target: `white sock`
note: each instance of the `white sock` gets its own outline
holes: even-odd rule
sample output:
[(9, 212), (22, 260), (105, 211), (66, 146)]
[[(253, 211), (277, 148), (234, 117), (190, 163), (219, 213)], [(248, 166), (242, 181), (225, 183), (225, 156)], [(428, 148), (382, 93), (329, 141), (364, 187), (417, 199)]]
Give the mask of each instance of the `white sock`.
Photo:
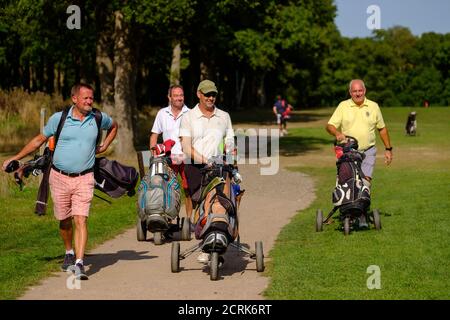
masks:
[(75, 264), (81, 263), (79, 264), (84, 265), (83, 263), (83, 259), (76, 259), (76, 263)]
[(69, 254), (74, 255), (74, 250), (72, 249), (68, 250), (66, 250), (66, 254)]

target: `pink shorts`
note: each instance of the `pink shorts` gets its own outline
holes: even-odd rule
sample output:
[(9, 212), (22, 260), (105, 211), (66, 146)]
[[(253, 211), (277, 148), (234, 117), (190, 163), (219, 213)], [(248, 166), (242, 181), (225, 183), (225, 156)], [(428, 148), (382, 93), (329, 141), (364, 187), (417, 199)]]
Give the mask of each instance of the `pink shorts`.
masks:
[(50, 173), (49, 182), (52, 198), (54, 205), (54, 215), (57, 220), (64, 220), (76, 215), (89, 217), (89, 211), (94, 192), (95, 181), (93, 172), (77, 177), (70, 177), (62, 174), (52, 169)]

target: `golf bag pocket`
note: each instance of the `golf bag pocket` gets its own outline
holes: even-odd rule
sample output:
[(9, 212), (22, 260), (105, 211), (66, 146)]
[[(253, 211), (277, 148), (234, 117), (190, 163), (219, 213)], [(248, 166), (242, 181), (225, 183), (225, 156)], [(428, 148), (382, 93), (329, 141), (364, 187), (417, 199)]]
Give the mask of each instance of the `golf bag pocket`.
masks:
[(210, 231), (210, 230), (221, 229), (230, 241), (232, 241), (236, 238), (238, 230), (237, 227), (237, 219), (235, 205), (222, 193), (217, 191), (217, 189), (213, 189), (208, 194), (199, 207), (194, 216), (195, 230), (195, 235), (196, 239), (203, 239), (204, 235)]
[(135, 194), (135, 187), (139, 179), (139, 175), (134, 167), (124, 165), (114, 160), (110, 160), (104, 157), (96, 158), (94, 168), (95, 188), (108, 195), (113, 198), (118, 198), (125, 194), (131, 197)]
[(364, 180), (361, 176), (361, 171), (359, 168), (360, 163), (351, 161), (338, 163), (338, 172), (336, 182), (336, 186), (332, 194), (332, 201), (334, 206), (341, 206), (358, 202), (364, 202), (364, 206), (368, 206), (370, 203), (370, 183), (365, 184)]

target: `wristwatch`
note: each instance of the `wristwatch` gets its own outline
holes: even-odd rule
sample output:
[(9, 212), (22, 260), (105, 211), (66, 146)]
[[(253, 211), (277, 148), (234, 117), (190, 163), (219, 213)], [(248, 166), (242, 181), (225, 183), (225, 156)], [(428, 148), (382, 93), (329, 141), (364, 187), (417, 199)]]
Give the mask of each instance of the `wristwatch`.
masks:
[(392, 151), (393, 149), (392, 145), (391, 147), (387, 148), (386, 146), (385, 150), (388, 151)]

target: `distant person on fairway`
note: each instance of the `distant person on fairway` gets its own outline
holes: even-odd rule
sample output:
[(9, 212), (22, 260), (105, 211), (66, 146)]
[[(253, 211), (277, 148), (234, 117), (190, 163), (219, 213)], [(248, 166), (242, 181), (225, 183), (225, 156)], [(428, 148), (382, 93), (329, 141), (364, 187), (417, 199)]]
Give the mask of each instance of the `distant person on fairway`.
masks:
[(292, 112), (293, 108), (286, 100), (287, 99), (282, 99), (282, 95), (277, 95), (277, 99), (274, 104), (273, 109), (273, 111), (276, 117), (277, 124), (279, 125), (280, 135), (281, 136), (287, 135), (288, 134), (287, 127), (287, 121), (290, 117), (290, 113)]

